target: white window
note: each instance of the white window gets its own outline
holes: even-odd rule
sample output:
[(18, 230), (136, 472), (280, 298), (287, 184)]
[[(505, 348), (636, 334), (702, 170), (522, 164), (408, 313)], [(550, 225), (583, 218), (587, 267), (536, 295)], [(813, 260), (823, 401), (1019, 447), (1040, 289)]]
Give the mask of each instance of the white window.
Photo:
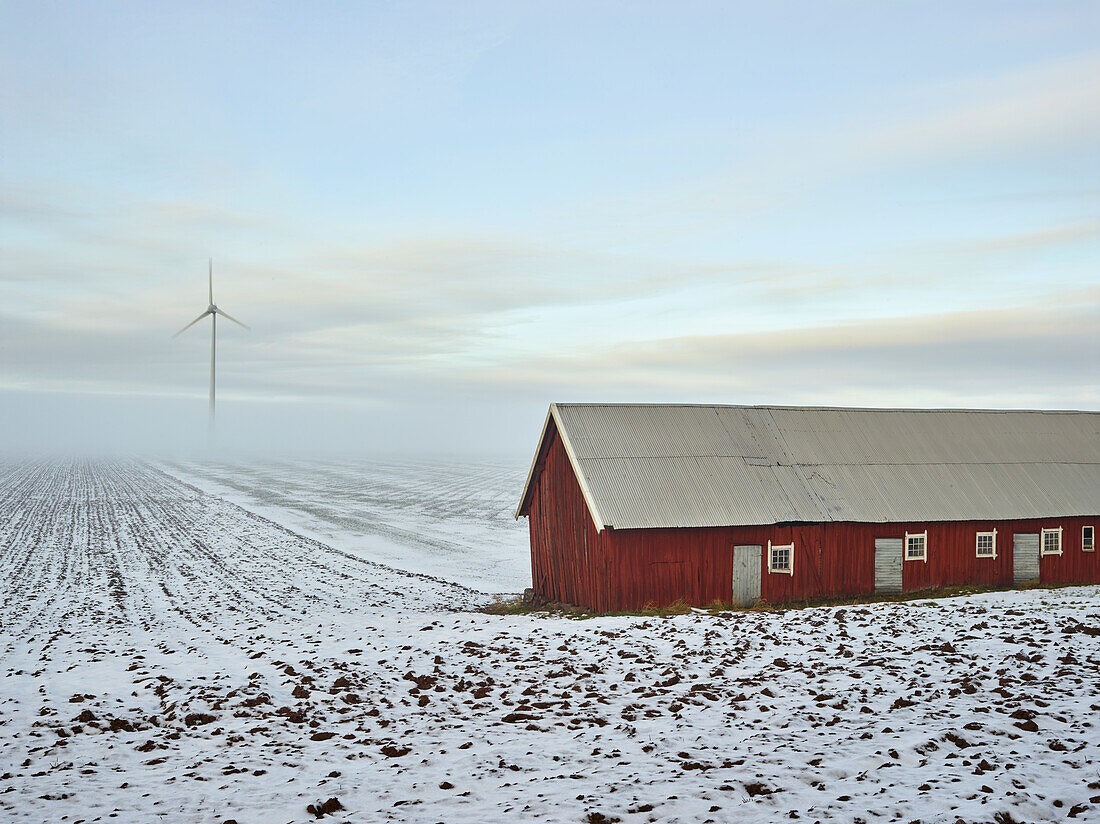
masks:
[(1087, 552), (1095, 552), (1094, 526), (1082, 526), (1082, 551)]
[(1061, 543), (1062, 535), (1062, 527), (1055, 529), (1043, 529), (1041, 537), (1041, 555), (1062, 555), (1062, 549)]
[(927, 532), (921, 533), (905, 533), (905, 559), (911, 561), (922, 561), (927, 562)]
[(996, 530), (989, 532), (981, 532), (977, 533), (976, 542), (976, 557), (983, 558), (996, 558)]
[(768, 569), (769, 573), (781, 573), (788, 574), (793, 576), (793, 553), (794, 547), (793, 543), (786, 545), (773, 545), (769, 540), (768, 565)]

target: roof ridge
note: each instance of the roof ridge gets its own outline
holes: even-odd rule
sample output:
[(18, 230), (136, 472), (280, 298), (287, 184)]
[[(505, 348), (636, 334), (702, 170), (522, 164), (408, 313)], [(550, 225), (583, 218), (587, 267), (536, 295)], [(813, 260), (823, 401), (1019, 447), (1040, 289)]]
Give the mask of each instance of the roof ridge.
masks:
[(1074, 409), (981, 408), (975, 407), (876, 407), (811, 405), (760, 404), (690, 403), (647, 402), (555, 402), (551, 405), (559, 407), (596, 407), (673, 408), (782, 410), (807, 411), (886, 412), (926, 413), (980, 413), (997, 414), (1020, 413), (1061, 415), (1068, 414), (1100, 415), (1100, 410)]

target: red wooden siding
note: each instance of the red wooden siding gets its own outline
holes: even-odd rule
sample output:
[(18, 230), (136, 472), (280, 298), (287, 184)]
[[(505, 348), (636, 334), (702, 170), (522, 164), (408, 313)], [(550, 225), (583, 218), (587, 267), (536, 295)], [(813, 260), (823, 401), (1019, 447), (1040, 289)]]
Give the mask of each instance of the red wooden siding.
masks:
[[(955, 585), (1009, 586), (1013, 581), (1012, 543), (1014, 533), (1038, 533), (1044, 528), (1063, 527), (1062, 555), (1040, 557), (1040, 580), (1044, 583), (1100, 583), (1100, 553), (1081, 551), (1081, 526), (1100, 526), (1100, 517), (1074, 517), (1033, 520), (886, 524), (840, 523), (675, 529), (597, 530), (552, 420), (536, 466), (529, 508), (533, 586), (536, 593), (548, 599), (581, 605), (602, 612), (638, 609), (648, 605), (661, 606), (680, 600), (701, 606), (732, 597), (732, 546), (739, 544), (760, 544), (763, 549), (761, 597), (771, 603), (870, 594), (874, 591), (874, 538), (903, 538), (906, 532), (927, 532), (927, 561), (903, 561), (903, 590), (908, 591)], [(793, 574), (768, 573), (767, 542), (794, 545)], [(976, 533), (997, 530), (996, 558), (976, 557)]]
[(600, 535), (600, 552), (604, 559), (606, 584), (599, 600), (590, 606), (600, 611), (636, 609), (647, 604), (665, 604), (680, 600), (693, 604), (704, 605), (716, 601), (729, 601), (732, 593), (732, 545), (727, 534), (720, 530), (647, 529), (643, 530), (604, 530)]
[[(1039, 527), (1048, 528), (1063, 527), (1062, 542), (1062, 556), (1050, 555), (1040, 558), (1041, 572), (1041, 582), (1046, 583), (1100, 583), (1100, 558), (1095, 548), (1096, 527), (1100, 527), (1100, 517), (1049, 519), (1033, 522), (1037, 526), (1029, 531), (1039, 532)], [(1082, 551), (1082, 526), (1094, 526), (1094, 549), (1091, 553)]]
[(544, 442), (544, 453), (538, 460), (529, 507), (532, 562), (532, 579), (535, 592), (551, 600), (581, 605), (593, 605), (600, 602), (597, 595), (601, 580), (605, 577), (597, 565), (598, 534), (589, 513), (569, 460), (552, 420)]
[[(601, 535), (601, 548), (608, 549), (606, 565), (609, 580), (614, 582), (601, 604), (585, 604), (601, 611), (635, 609), (648, 604), (663, 605), (679, 600), (702, 606), (718, 601), (728, 602), (732, 595), (732, 546), (742, 544), (757, 544), (763, 546), (761, 599), (775, 603), (818, 597), (856, 595), (873, 591), (873, 537), (861, 547), (856, 524), (810, 524), (806, 525), (605, 531)], [(768, 573), (768, 542), (779, 545), (794, 544), (793, 574)]]
[[(1066, 517), (1058, 518), (993, 521), (975, 521), (917, 524), (867, 525), (876, 529), (876, 537), (903, 537), (906, 532), (928, 532), (928, 561), (903, 561), (903, 590), (909, 591), (948, 586), (972, 584), (987, 586), (1010, 586), (1013, 582), (1013, 537), (1014, 533), (1037, 534), (1044, 528), (1063, 528), (1063, 556), (1040, 556), (1040, 582), (1045, 583), (1100, 583), (1100, 564), (1095, 553), (1081, 553), (1081, 526), (1095, 522), (1098, 518)], [(996, 530), (996, 559), (978, 558), (976, 554), (976, 533)]]

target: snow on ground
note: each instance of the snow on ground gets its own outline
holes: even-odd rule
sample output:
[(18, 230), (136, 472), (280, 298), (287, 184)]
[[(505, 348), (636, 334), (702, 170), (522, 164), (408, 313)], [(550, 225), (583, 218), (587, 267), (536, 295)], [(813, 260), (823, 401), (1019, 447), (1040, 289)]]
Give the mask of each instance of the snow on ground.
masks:
[(402, 569), (446, 576), (450, 580), (488, 592), (517, 593), (530, 586), (527, 521), (513, 518), (528, 467), (522, 462), (453, 460), (449, 461), (383, 461), (349, 460), (235, 460), (171, 461), (160, 467), (177, 477), (329, 545)]
[(380, 566), (299, 535), (139, 462), (43, 462), (0, 465), (0, 819), (24, 821), (305, 822), (308, 805), (334, 797), (345, 807), (325, 821), (489, 822), (502, 821), (827, 821), (1020, 822), (1100, 819), (1100, 637), (1100, 587), (1081, 587), (866, 606), (702, 615), (574, 620), (541, 616), (498, 617), (464, 611), (481, 598), (469, 589)]

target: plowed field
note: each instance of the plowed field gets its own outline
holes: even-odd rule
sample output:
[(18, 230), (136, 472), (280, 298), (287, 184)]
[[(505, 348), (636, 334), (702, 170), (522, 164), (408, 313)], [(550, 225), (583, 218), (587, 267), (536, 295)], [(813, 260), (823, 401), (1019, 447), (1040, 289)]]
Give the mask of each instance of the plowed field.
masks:
[(497, 617), (468, 611), (487, 597), (436, 577), (399, 571), (321, 543), (137, 461), (42, 461), (0, 464), (0, 819), (31, 821), (303, 822), (315, 819), (308, 807), (335, 797), (341, 804), (325, 821), (491, 822), (496, 821), (825, 821), (1020, 822), (1100, 819), (1100, 587), (1078, 587), (842, 608), (582, 620), (542, 616)]

